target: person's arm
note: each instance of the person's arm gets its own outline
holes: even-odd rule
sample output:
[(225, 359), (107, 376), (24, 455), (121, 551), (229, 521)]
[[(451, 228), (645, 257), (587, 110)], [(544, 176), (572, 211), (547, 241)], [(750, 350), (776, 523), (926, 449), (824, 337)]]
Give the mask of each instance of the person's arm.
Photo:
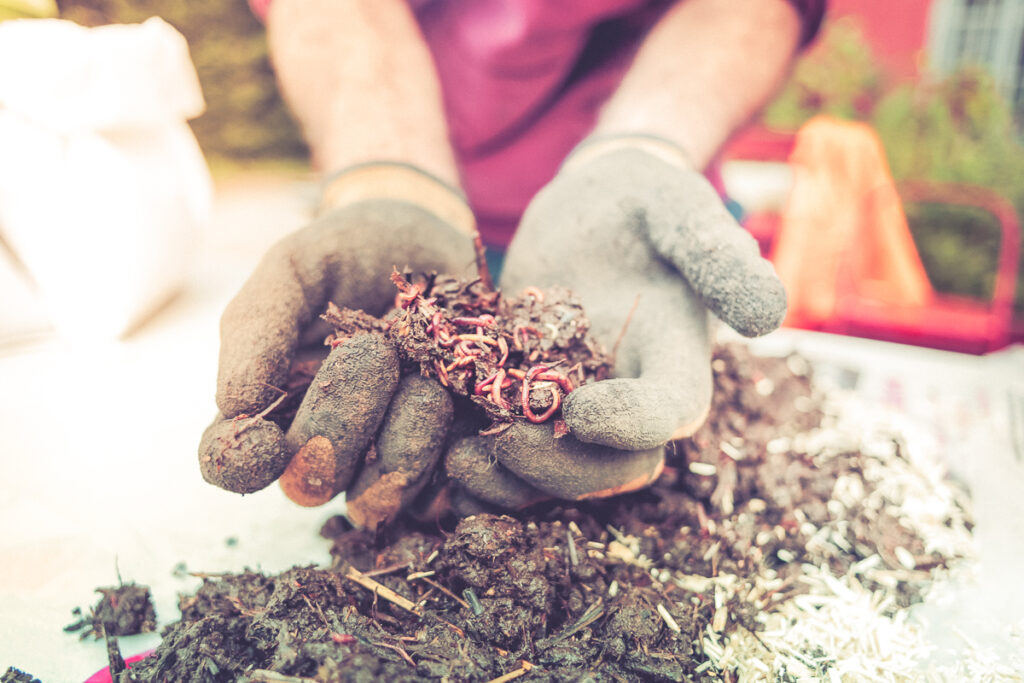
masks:
[(452, 186), (458, 186), (458, 174), (448, 135), (439, 82), (431, 55), (409, 6), (402, 0), (274, 0), (267, 19), (271, 54), (282, 92), (303, 127), (316, 164), (324, 173), (372, 161), (404, 162), (428, 172)]
[(458, 441), (448, 453), (448, 473), (473, 495), (495, 504), (512, 507), (532, 503), (540, 494), (573, 499), (609, 496), (650, 485), (661, 473), (667, 440), (692, 435), (709, 413), (712, 391), (709, 310), (746, 337), (768, 333), (781, 323), (786, 309), (784, 291), (770, 264), (761, 259), (755, 241), (737, 225), (700, 171), (737, 127), (753, 116), (783, 80), (800, 39), (801, 17), (786, 0), (684, 0), (673, 6), (643, 42), (625, 79), (603, 109), (594, 133), (571, 153), (556, 176), (532, 199), (509, 249), (502, 278), (505, 291), (520, 291), (526, 286), (566, 288), (576, 293), (585, 307), (595, 339), (616, 351), (614, 377), (578, 387), (564, 397), (561, 413), (569, 434), (556, 437), (553, 427), (517, 423), (496, 437), (471, 437)]
[[(397, 266), (417, 272), (439, 272), (469, 279), (475, 271), (476, 222), (458, 185), (457, 169), (448, 138), (438, 80), (431, 57), (411, 13), (403, 0), (274, 0), (268, 18), (271, 52), (283, 94), (302, 124), (317, 166), (328, 175), (317, 217), (270, 248), (221, 317), (221, 345), (216, 398), (219, 414), (200, 441), (199, 460), (203, 475), (210, 483), (245, 494), (279, 480), (285, 494), (300, 505), (321, 505), (346, 489), (348, 516), (360, 527), (373, 528), (397, 515), (426, 482), (441, 452), (453, 415), (450, 397), (440, 384), (413, 375), (401, 380), (394, 350), (377, 331), (356, 335), (330, 350), (288, 425), (267, 417), (283, 396), (299, 352), (326, 351), (318, 317), (329, 304), (381, 315), (394, 303), (395, 288), (388, 275)], [(372, 466), (362, 464), (373, 443), (376, 456)]]
[(751, 118), (776, 91), (788, 73), (800, 39), (801, 19), (789, 0), (688, 0), (675, 4), (646, 37), (622, 83), (602, 111), (593, 137), (640, 134), (662, 137), (684, 149), (697, 169), (706, 166), (732, 133)]

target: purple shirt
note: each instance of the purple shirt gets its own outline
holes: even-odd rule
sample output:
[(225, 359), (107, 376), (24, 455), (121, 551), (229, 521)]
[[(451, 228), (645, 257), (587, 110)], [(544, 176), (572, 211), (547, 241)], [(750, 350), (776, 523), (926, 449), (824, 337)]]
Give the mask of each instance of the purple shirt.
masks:
[[(485, 244), (507, 246), (523, 210), (536, 192), (553, 177), (564, 157), (593, 128), (599, 109), (617, 87), (644, 35), (676, 0), (475, 0), (469, 3), (450, 0), (407, 0), (415, 13), (438, 70), (452, 143), (465, 189)], [(805, 18), (804, 43), (812, 37), (821, 19), (825, 0), (791, 0)], [(264, 17), (269, 0), (249, 0), (257, 14)]]

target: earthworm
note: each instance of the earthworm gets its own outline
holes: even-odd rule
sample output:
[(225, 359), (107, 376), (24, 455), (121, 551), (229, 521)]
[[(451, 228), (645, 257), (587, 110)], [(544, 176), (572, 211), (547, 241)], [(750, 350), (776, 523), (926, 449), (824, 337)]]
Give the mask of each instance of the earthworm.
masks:
[(489, 314), (482, 314), (476, 317), (456, 317), (451, 320), (452, 323), (458, 325), (464, 325), (490, 327), (495, 324), (495, 317)]

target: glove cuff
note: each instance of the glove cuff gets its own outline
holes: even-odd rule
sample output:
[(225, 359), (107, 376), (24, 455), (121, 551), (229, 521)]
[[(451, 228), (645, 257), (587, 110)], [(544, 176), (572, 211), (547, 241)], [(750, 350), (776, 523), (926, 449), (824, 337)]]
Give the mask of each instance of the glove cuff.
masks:
[(408, 202), (423, 208), (467, 235), (475, 238), (477, 234), (475, 219), (464, 195), (457, 189), (415, 166), (399, 162), (377, 161), (350, 166), (329, 175), (325, 181), (318, 213), (322, 215), (334, 209), (363, 201), (381, 199)]
[(625, 149), (632, 149), (646, 152), (672, 165), (685, 169), (693, 169), (694, 166), (689, 156), (682, 147), (667, 139), (653, 134), (634, 133), (589, 137), (575, 147), (562, 164), (561, 171), (572, 171), (605, 154)]

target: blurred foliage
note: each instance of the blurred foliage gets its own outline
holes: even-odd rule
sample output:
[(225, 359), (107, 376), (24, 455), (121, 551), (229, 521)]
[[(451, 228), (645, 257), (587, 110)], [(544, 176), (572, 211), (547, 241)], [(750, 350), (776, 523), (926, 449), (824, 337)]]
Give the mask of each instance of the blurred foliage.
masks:
[[(1013, 203), (1019, 216), (1024, 215), (1024, 150), (1008, 104), (998, 92), (993, 77), (983, 69), (966, 66), (940, 82), (903, 85), (892, 90), (877, 104), (872, 121), (886, 148), (892, 172), (897, 179), (919, 178), (976, 185), (994, 189)], [(937, 290), (990, 298), (999, 252), (999, 228), (991, 214), (942, 205), (931, 205), (910, 222), (926, 269)], [(1024, 260), (1018, 270), (1015, 309), (1024, 314)]]
[(907, 205), (906, 212), (909, 226), (918, 248), (919, 255), (935, 291), (988, 300), (992, 298), (1001, 242), (1001, 230), (996, 218), (986, 211), (973, 207), (926, 203)]
[(0, 0), (0, 21), (22, 18), (44, 18), (57, 16), (57, 8), (54, 0)]
[[(915, 83), (893, 83), (880, 67), (856, 23), (841, 20), (828, 24), (818, 44), (799, 61), (790, 80), (778, 98), (766, 110), (762, 119), (770, 127), (795, 130), (812, 116), (822, 113), (872, 124), (882, 140), (895, 179), (926, 179), (982, 186), (995, 190), (1013, 203), (1019, 216), (1024, 215), (1024, 147), (1009, 104), (999, 93), (993, 78), (985, 69), (967, 65), (940, 81), (924, 79)], [(984, 211), (942, 204), (930, 204), (907, 207), (908, 219), (925, 268), (936, 291), (990, 299), (997, 267), (1001, 233), (994, 217)], [(1024, 314), (1024, 259), (1021, 260), (1015, 305), (1019, 314)]]
[(304, 158), (307, 152), (300, 133), (279, 96), (268, 56), (264, 28), (251, 12), (245, 0), (206, 0), (202, 2), (182, 2), (175, 0), (58, 0), (61, 17), (89, 26), (111, 23), (136, 23), (158, 15), (179, 30), (187, 39), (207, 104), (207, 112), (190, 123), (204, 151), (208, 156), (241, 159), (292, 157)]
[(794, 130), (816, 114), (828, 114), (842, 119), (864, 120), (870, 116), (874, 104), (884, 93), (885, 75), (879, 66), (859, 26), (846, 18), (825, 23), (821, 36), (814, 45), (797, 63), (787, 84), (763, 113), (762, 119), (769, 127)]

